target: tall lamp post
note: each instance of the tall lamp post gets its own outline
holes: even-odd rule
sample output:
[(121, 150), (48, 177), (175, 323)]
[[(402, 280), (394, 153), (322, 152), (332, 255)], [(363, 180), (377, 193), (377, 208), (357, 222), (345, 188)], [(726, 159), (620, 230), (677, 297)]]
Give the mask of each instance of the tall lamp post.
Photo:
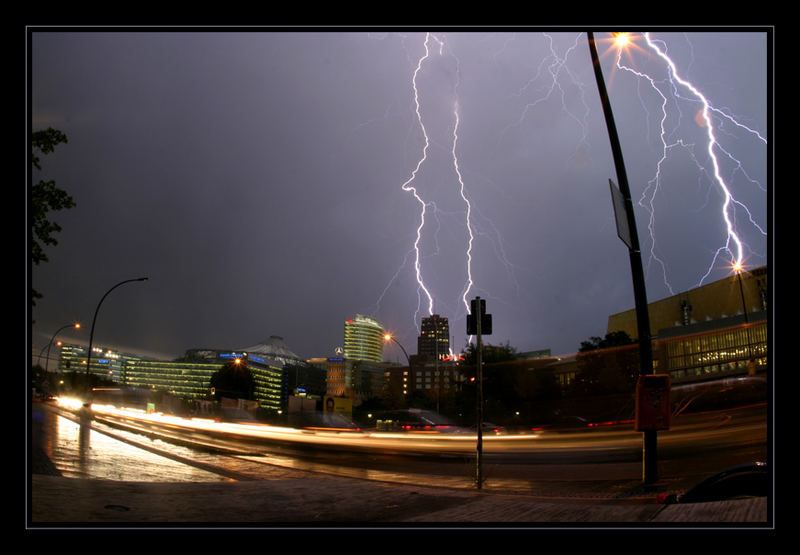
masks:
[(45, 371), (47, 373), (49, 365), (50, 348), (57, 335), (63, 330), (72, 327), (76, 329), (81, 328), (80, 323), (76, 322), (76, 323), (63, 326), (56, 331), (53, 335), (50, 341), (47, 346), (46, 364)]
[[(408, 365), (409, 373), (411, 373), (411, 366), (410, 359), (405, 349), (402, 344), (398, 341), (392, 335), (388, 333), (384, 335), (384, 340), (388, 342), (389, 341), (393, 341), (399, 346), (406, 358)], [(404, 390), (403, 389), (405, 395), (405, 388)]]
[(387, 341), (394, 341), (400, 348), (404, 354), (407, 360), (409, 367), (409, 371), (411, 368), (410, 359), (405, 349), (401, 343), (394, 337), (390, 334), (385, 334), (384, 336), (384, 340)]
[(739, 286), (741, 299), (746, 332), (747, 349), (746, 350), (748, 359), (748, 374), (752, 371), (750, 368), (749, 363), (753, 356), (752, 352), (750, 331), (747, 311), (744, 292), (743, 289), (743, 278), (744, 266), (739, 262), (735, 262), (733, 269), (738, 276)]
[(118, 283), (112, 287), (103, 295), (96, 308), (93, 319), (90, 334), (88, 350), (87, 356), (86, 373), (87, 401), (83, 404), (87, 408), (91, 401), (89, 392), (90, 390), (90, 365), (93, 343), (93, 335), (97, 317), (100, 307), (107, 296), (116, 288), (126, 283), (137, 281), (147, 281), (148, 277), (144, 277), (140, 278), (137, 278), (125, 280)]
[[(590, 30), (587, 34), (592, 62), (608, 132), (621, 195), (620, 203), (624, 208), (624, 215), (617, 215), (624, 229), (625, 242), (628, 246), (634, 293), (639, 340), (640, 362), (640, 374), (653, 373), (653, 358), (645, 282), (636, 223), (627, 176), (620, 143), (616, 128), (608, 94), (606, 89), (593, 34)], [(644, 433), (643, 442), (644, 461), (643, 468), (643, 481), (648, 484), (657, 480), (657, 431), (647, 429)], [(612, 182), (612, 198), (616, 192)], [(622, 46), (625, 42), (617, 42)], [(621, 34), (623, 38), (628, 35)]]
[(748, 318), (746, 305), (745, 298), (743, 290), (743, 275), (744, 269), (741, 263), (737, 262), (733, 268), (734, 272), (738, 275), (739, 286), (743, 312), (745, 324), (749, 323), (748, 322)]

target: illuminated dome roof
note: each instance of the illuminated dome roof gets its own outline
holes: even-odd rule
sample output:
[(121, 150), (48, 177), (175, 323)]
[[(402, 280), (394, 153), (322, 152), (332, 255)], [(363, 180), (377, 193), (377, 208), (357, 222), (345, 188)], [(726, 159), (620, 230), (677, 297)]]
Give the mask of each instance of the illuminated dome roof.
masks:
[(283, 363), (289, 363), (301, 361), (303, 360), (289, 348), (282, 337), (273, 335), (258, 344), (248, 347), (239, 349), (250, 355), (254, 355), (271, 358), (279, 361)]

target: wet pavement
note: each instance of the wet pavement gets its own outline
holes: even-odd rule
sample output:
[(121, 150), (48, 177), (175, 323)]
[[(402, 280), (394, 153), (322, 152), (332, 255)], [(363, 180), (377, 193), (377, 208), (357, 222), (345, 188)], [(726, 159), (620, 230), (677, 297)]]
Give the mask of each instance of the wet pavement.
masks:
[(537, 495), (500, 493), (485, 490), (393, 484), (333, 476), (277, 467), (261, 473), (258, 479), (215, 475), (211, 472), (182, 481), (123, 481), (112, 479), (65, 477), (39, 445), (34, 445), (31, 459), (32, 471), (28, 494), (28, 529), (131, 527), (172, 527), (188, 524), (210, 527), (322, 527), (411, 528), (486, 527), (491, 528), (604, 526), (642, 528), (680, 527), (705, 528), (736, 526), (771, 529), (773, 509), (767, 497), (709, 503), (658, 505), (655, 500), (659, 491), (675, 491), (675, 483), (657, 483), (646, 487), (635, 481), (593, 484), (561, 482)]
[(738, 524), (768, 528), (768, 502), (766, 498), (682, 505), (594, 502), (571, 499), (544, 501), (526, 496), (384, 484), (339, 478), (300, 476), (251, 481), (188, 483), (137, 482), (77, 479), (48, 475), (33, 475), (32, 483), (30, 527), (102, 527), (121, 523), (154, 526), (195, 523), (211, 526), (325, 526), (391, 527), (464, 525), (499, 526), (603, 524), (638, 527), (689, 524), (693, 527)]

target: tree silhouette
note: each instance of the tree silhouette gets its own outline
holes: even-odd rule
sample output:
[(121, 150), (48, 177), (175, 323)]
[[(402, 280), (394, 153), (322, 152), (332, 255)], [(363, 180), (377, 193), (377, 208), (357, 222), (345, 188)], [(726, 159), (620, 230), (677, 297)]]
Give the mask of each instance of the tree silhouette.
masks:
[[(61, 231), (61, 227), (56, 223), (48, 220), (48, 212), (68, 209), (74, 207), (75, 203), (70, 195), (56, 187), (54, 180), (41, 180), (37, 183), (32, 184), (30, 193), (30, 209), (32, 234), (31, 239), (31, 260), (36, 265), (48, 261), (43, 245), (56, 245), (57, 241), (53, 235)], [(31, 160), (33, 167), (37, 170), (42, 170), (37, 152), (43, 154), (51, 153), (59, 143), (67, 143), (66, 135), (55, 129), (49, 128), (45, 130), (32, 133), (31, 138)], [(43, 296), (32, 288), (31, 302), (34, 307), (37, 299)]]
[(571, 388), (572, 392), (581, 395), (621, 393), (632, 391), (639, 373), (639, 353), (635, 347), (636, 341), (632, 340), (627, 333), (619, 331), (606, 334), (605, 338), (591, 337), (589, 341), (582, 342), (578, 357), (578, 371)]

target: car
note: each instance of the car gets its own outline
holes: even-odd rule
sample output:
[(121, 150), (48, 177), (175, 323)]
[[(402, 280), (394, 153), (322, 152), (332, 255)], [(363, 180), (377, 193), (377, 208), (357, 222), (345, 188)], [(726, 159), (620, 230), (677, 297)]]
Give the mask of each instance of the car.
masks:
[(361, 427), (351, 419), (341, 413), (314, 411), (312, 412), (303, 412), (290, 415), (288, 422), (290, 426), (300, 429), (313, 430), (344, 431), (361, 431)]
[(771, 490), (771, 483), (768, 464), (764, 462), (758, 461), (731, 467), (709, 476), (682, 494), (666, 493), (660, 494), (656, 500), (661, 504), (695, 503), (768, 496)]
[(481, 427), (483, 434), (488, 434), (501, 435), (506, 433), (506, 427), (489, 422), (483, 422)]
[(459, 427), (454, 425), (449, 419), (433, 411), (413, 408), (401, 410), (386, 411), (376, 415), (376, 431), (394, 431), (424, 433), (456, 433), (462, 431)]
[(531, 431), (537, 432), (550, 431), (556, 432), (577, 431), (588, 429), (590, 423), (584, 418), (577, 416), (560, 416), (547, 423), (531, 427)]

